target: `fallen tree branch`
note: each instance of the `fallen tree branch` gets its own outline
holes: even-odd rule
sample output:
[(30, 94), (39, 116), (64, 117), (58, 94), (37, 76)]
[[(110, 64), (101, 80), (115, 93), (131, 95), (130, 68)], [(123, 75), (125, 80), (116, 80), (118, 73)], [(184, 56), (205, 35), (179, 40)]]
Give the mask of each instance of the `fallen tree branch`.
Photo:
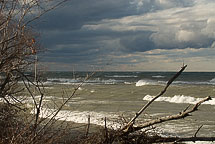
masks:
[(190, 116), (190, 114), (198, 110), (198, 108), (202, 103), (206, 101), (211, 100), (211, 97), (209, 96), (205, 98), (194, 105), (191, 109), (187, 109), (186, 111), (183, 111), (177, 114), (163, 117), (157, 118), (158, 119), (148, 121), (141, 125), (142, 126), (133, 127), (127, 131), (124, 131), (126, 134), (134, 132), (142, 129), (156, 124), (165, 122), (167, 121), (180, 119), (184, 118), (188, 116)]
[(185, 66), (182, 66), (180, 71), (175, 74), (167, 83), (164, 89), (156, 96), (150, 101), (139, 110), (135, 115), (123, 129), (122, 127), (122, 131), (124, 131), (126, 133), (132, 129), (133, 125), (134, 124), (136, 119), (143, 113), (143, 111), (147, 109), (151, 103), (155, 102), (154, 101), (165, 93), (167, 89), (178, 76), (184, 71), (187, 66), (188, 65), (183, 65)]
[[(150, 105), (152, 103), (158, 98), (163, 95), (166, 91), (167, 89), (178, 76), (184, 71), (187, 66), (188, 65), (186, 65), (182, 67), (180, 71), (173, 76), (167, 83), (164, 89), (156, 96), (140, 109), (136, 114), (130, 121), (126, 126), (121, 129), (116, 137), (118, 136), (122, 138), (125, 136), (127, 138), (130, 133), (136, 132), (145, 128), (146, 128), (156, 125), (154, 124), (159, 124), (168, 121), (181, 119), (189, 116), (194, 112), (198, 110), (199, 106), (203, 103), (212, 99), (210, 96), (204, 98), (197, 103), (191, 107), (191, 105), (187, 106), (184, 110), (183, 109), (180, 113), (162, 117), (147, 121), (140, 125), (136, 126), (134, 126), (135, 121), (139, 116), (139, 115), (143, 113), (143, 111), (147, 109)], [(192, 137), (164, 137), (158, 136), (152, 140), (154, 142), (152, 143), (171, 142), (178, 142), (193, 141), (191, 142), (200, 141), (215, 141), (215, 137), (197, 137), (197, 133), (199, 132), (203, 125), (201, 126), (200, 126)]]

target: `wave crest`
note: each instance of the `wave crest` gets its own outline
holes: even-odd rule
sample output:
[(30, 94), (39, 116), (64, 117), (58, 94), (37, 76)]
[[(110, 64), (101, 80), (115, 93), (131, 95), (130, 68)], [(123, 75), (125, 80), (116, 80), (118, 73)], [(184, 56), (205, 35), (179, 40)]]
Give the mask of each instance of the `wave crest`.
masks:
[(149, 85), (157, 85), (158, 83), (158, 82), (151, 80), (142, 80), (144, 79), (140, 80), (137, 82), (136, 81), (136, 86), (140, 86)]
[[(203, 99), (204, 98), (196, 98), (189, 96), (180, 95), (176, 95), (172, 97), (160, 97), (154, 101), (161, 101), (173, 103), (182, 103), (195, 104)], [(215, 98), (212, 98), (212, 100), (204, 102), (203, 104), (215, 105)], [(155, 96), (147, 95), (143, 98), (143, 100), (148, 101), (152, 100), (154, 97)]]
[[(108, 120), (107, 123), (107, 127), (109, 128), (113, 128), (115, 129), (120, 128), (121, 125), (119, 123), (115, 122), (118, 118), (119, 116), (113, 113), (109, 112), (103, 112), (85, 111), (77, 111), (61, 110), (55, 117), (55, 119), (60, 120), (66, 121), (70, 121), (78, 123), (88, 123), (88, 116), (90, 116), (90, 121), (92, 124), (96, 124), (99, 125), (104, 126), (105, 122), (104, 123), (104, 119), (106, 116)], [(45, 118), (50, 118), (54, 115), (57, 110), (55, 109), (43, 109), (40, 114), (40, 117)], [(34, 109), (33, 111), (32, 109), (31, 113), (35, 113)]]
[(155, 78), (165, 78), (165, 76), (159, 75), (156, 75), (151, 77)]
[(215, 78), (214, 78), (210, 80), (211, 83), (215, 83)]

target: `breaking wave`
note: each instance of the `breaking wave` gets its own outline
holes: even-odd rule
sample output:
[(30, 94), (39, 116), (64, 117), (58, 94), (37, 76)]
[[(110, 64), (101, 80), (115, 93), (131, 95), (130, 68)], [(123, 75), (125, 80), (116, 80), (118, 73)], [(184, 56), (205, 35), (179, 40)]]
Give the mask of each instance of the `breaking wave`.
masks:
[[(76, 79), (60, 78), (50, 78), (44, 83), (47, 84), (78, 84), (83, 82), (83, 79)], [(125, 81), (121, 80), (111, 79), (106, 79), (106, 80), (98, 78), (93, 78), (95, 79), (90, 79), (84, 82), (84, 84), (113, 84), (122, 83)]]
[(210, 80), (210, 83), (215, 83), (215, 78), (214, 78)]
[(156, 75), (151, 77), (155, 78), (165, 78), (165, 76), (159, 75)]
[[(178, 85), (215, 85), (215, 78), (209, 81), (173, 81), (173, 84)], [(152, 85), (162, 85), (167, 83), (167, 81), (163, 81), (147, 80), (142, 80), (144, 79), (140, 80), (137, 82), (136, 81), (136, 86)]]
[(145, 80), (147, 79), (144, 80), (143, 78), (141, 81), (140, 79), (137, 83), (136, 81), (136, 86), (140, 86), (149, 85), (157, 85), (161, 83), (156, 81), (150, 80)]
[[(119, 116), (113, 113), (109, 112), (102, 112), (86, 111), (77, 111), (61, 110), (55, 117), (55, 119), (60, 120), (66, 121), (70, 121), (78, 123), (88, 123), (88, 118), (90, 115), (90, 123), (99, 125), (104, 126), (105, 124), (104, 118), (106, 117), (107, 118), (107, 122), (106, 126), (110, 128), (114, 128), (115, 129), (120, 128), (121, 125), (119, 123), (115, 122), (116, 118), (117, 120)], [(45, 118), (50, 118), (54, 115), (57, 110), (55, 109), (43, 109), (40, 114), (40, 117)], [(31, 113), (34, 113), (34, 111), (31, 111)]]
[[(176, 95), (172, 97), (160, 97), (154, 101), (161, 101), (173, 103), (182, 103), (195, 104), (203, 99), (204, 98), (196, 98), (189, 96), (180, 95)], [(215, 105), (215, 98), (212, 98), (212, 100), (204, 102), (203, 104)], [(149, 101), (154, 98), (154, 96), (148, 95), (146, 95), (143, 99), (143, 100), (148, 101)]]
[(215, 85), (215, 80), (213, 81), (189, 81), (191, 82), (187, 81), (174, 81), (173, 84), (182, 84), (195, 85)]

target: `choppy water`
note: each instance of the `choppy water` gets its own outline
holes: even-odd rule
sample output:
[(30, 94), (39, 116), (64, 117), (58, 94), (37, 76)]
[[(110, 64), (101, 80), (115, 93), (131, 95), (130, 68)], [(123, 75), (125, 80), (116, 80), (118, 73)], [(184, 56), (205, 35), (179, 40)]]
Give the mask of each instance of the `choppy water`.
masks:
[[(104, 125), (104, 117), (107, 117), (108, 125), (115, 128), (120, 126), (123, 122), (120, 118), (124, 117), (129, 120), (136, 112), (154, 96), (160, 92), (164, 87), (169, 78), (175, 74), (174, 72), (98, 72), (92, 77), (79, 89), (74, 97), (67, 104), (63, 111), (59, 113), (58, 118), (81, 123), (87, 123), (88, 114), (91, 116), (91, 123), (102, 125)], [(165, 94), (154, 102), (137, 121), (138, 123), (155, 118), (168, 115), (175, 114), (185, 109), (189, 104), (193, 105), (206, 96), (211, 96), (212, 100), (204, 103), (197, 112), (193, 113), (192, 116), (181, 120), (168, 122), (162, 124), (156, 125), (158, 131), (164, 135), (187, 136), (193, 136), (199, 126), (204, 125), (198, 135), (199, 136), (214, 136), (215, 134), (215, 73), (211, 73), (203, 72), (205, 73), (185, 72), (173, 83)], [(71, 72), (49, 72), (47, 75), (47, 79), (45, 83), (47, 95), (44, 104), (51, 104), (53, 100), (56, 103), (61, 102), (72, 93), (74, 87), (83, 80), (83, 78), (88, 74), (85, 72), (76, 72), (75, 74)], [(54, 110), (54, 106), (48, 111), (44, 111), (44, 114)]]
[[(176, 72), (96, 72), (93, 76), (92, 78), (85, 82), (85, 83), (92, 84), (129, 84), (134, 83), (138, 86), (147, 85), (161, 85), (166, 83), (175, 73)], [(185, 72), (173, 83), (178, 84), (184, 84), (203, 85), (215, 85), (215, 73), (213, 72)], [(46, 72), (45, 76), (47, 80), (46, 82), (49, 83), (54, 83), (71, 84), (80, 82), (85, 76), (92, 73), (89, 72)]]

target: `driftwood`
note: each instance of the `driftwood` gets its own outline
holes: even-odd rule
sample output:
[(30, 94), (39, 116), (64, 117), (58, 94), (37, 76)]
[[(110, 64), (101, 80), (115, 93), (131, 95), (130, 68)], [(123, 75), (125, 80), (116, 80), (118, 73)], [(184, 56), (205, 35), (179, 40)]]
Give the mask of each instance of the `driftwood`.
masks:
[(136, 127), (132, 127), (132, 129), (129, 129), (131, 130), (126, 132), (125, 130), (126, 133), (130, 132), (129, 133), (140, 130), (147, 127), (152, 126), (152, 125), (164, 122), (172, 120), (175, 120), (184, 118), (188, 116), (190, 116), (191, 113), (197, 111), (199, 106), (204, 102), (212, 99), (211, 98), (210, 96), (209, 96), (205, 98), (194, 105), (191, 109), (187, 109), (187, 108), (181, 112), (177, 114), (163, 117), (158, 118), (154, 120), (148, 121), (141, 125)]
[(184, 71), (187, 66), (188, 65), (183, 65), (185, 66), (182, 66), (181, 70), (172, 77), (167, 83), (164, 89), (156, 96), (150, 101), (139, 110), (135, 115), (129, 122), (122, 130), (127, 133), (132, 128), (134, 123), (135, 123), (135, 121), (143, 112), (143, 111), (147, 109), (151, 103), (152, 103), (158, 98), (163, 95), (174, 80)]
[[(154, 101), (165, 93), (167, 89), (178, 76), (184, 71), (187, 66), (188, 65), (183, 65), (185, 66), (182, 66), (180, 71), (173, 76), (167, 83), (164, 89), (156, 96), (140, 109), (135, 115), (120, 131), (120, 136), (126, 136), (134, 132), (141, 130), (145, 128), (148, 128), (156, 124), (162, 123), (168, 121), (181, 119), (191, 115), (191, 113), (192, 113), (198, 110), (199, 106), (206, 101), (212, 100), (211, 99), (211, 97), (209, 96), (203, 99), (197, 103), (191, 108), (190, 109), (190, 105), (181, 112), (178, 113), (173, 115), (161, 117), (156, 119), (144, 122), (144, 123), (137, 126), (134, 126), (135, 121)], [(195, 142), (196, 141), (215, 141), (215, 137), (198, 137), (196, 136), (202, 127), (201, 125), (195, 133), (193, 137), (160, 137), (154, 140), (154, 142), (174, 142), (191, 141)]]

